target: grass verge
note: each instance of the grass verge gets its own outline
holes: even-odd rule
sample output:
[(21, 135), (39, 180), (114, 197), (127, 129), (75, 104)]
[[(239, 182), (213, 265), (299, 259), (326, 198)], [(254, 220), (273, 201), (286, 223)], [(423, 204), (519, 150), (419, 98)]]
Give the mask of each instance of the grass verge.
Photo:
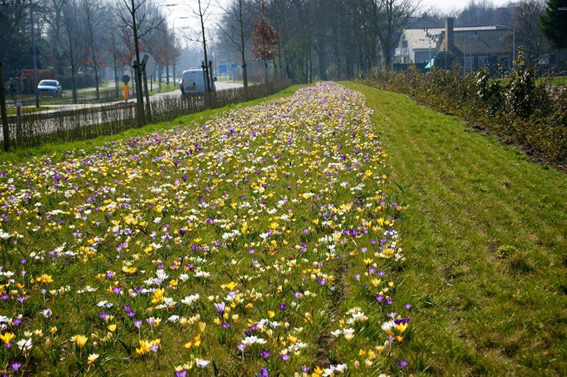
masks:
[[(31, 113), (43, 111), (48, 110), (50, 109), (46, 107), (38, 107), (40, 108), (32, 107), (22, 107), (22, 113)], [(10, 115), (15, 115), (16, 113), (16, 108), (14, 107), (7, 107), (7, 114)]]
[(384, 149), (390, 153), (390, 170), (403, 206), (409, 206), (399, 223), (407, 261), (400, 274), (404, 283), (398, 287), (399, 299), (414, 302), (416, 311), (412, 320), (416, 330), (408, 343), (411, 371), (448, 375), (567, 375), (567, 255), (567, 214), (565, 200), (567, 177), (554, 169), (531, 162), (525, 154), (511, 147), (502, 146), (496, 138), (475, 132), (460, 120), (418, 105), (405, 95), (377, 90), (360, 84), (344, 83), (347, 87), (361, 92), (367, 97), (367, 105), (374, 110), (373, 121), (383, 140)]

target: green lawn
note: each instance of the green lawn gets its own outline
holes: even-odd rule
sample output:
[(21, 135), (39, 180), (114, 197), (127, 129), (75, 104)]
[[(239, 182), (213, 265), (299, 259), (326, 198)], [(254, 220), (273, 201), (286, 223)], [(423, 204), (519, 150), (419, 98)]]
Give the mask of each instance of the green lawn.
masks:
[(536, 81), (539, 83), (548, 83), (555, 86), (563, 86), (567, 85), (567, 76), (554, 76), (556, 77), (546, 78), (540, 78)]
[(404, 284), (398, 287), (399, 299), (415, 303), (412, 321), (415, 330), (408, 345), (411, 371), (448, 375), (567, 375), (567, 208), (566, 203), (567, 177), (554, 169), (531, 162), (522, 152), (501, 145), (496, 138), (475, 132), (459, 120), (418, 105), (407, 96), (378, 90), (358, 84), (346, 83), (347, 87), (361, 91), (367, 97), (367, 105), (374, 110), (373, 120), (389, 155), (392, 178), (399, 187), (397, 195), (406, 209), (399, 224), (407, 262), (400, 274)]
[[(22, 107), (22, 113), (30, 113), (42, 111), (47, 110), (49, 110), (49, 108), (45, 107), (38, 107), (40, 108), (33, 107), (29, 106), (31, 107)], [(16, 108), (14, 107), (7, 107), (7, 114), (10, 115), (15, 115), (16, 113)]]

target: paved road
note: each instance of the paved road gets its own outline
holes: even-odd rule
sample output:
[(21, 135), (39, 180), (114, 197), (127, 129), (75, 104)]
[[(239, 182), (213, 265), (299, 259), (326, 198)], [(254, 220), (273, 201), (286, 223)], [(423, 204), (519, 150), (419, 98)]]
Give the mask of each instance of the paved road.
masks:
[[(43, 105), (41, 107), (46, 107), (50, 109), (40, 112), (42, 113), (51, 113), (56, 112), (62, 110), (70, 110), (92, 108), (102, 107), (112, 105), (123, 103), (125, 101), (113, 101), (115, 102), (99, 103), (69, 104)], [(238, 83), (220, 82), (215, 83), (217, 91), (218, 91), (242, 87), (243, 85)], [(171, 96), (181, 95), (179, 87), (177, 89), (169, 92), (165, 92), (156, 94), (150, 96), (150, 101), (154, 101), (164, 97)], [(134, 103), (136, 102), (136, 97), (129, 99), (129, 102)]]

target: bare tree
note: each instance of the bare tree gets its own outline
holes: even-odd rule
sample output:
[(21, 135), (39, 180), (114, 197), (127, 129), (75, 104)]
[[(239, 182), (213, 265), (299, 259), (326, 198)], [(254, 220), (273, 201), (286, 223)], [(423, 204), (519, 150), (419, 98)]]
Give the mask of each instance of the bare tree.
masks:
[(223, 9), (225, 13), (223, 18), (218, 26), (226, 40), (230, 42), (238, 51), (240, 53), (244, 87), (248, 86), (247, 64), (246, 60), (247, 48), (247, 42), (250, 38), (251, 33), (250, 6), (249, 2), (245, 0), (232, 0), (227, 7)]
[(545, 3), (541, 0), (522, 0), (517, 3), (514, 15), (517, 42), (522, 48), (528, 59), (533, 60), (538, 60), (548, 49), (547, 41), (541, 28), (540, 21), (541, 17), (544, 13), (545, 9)]
[(392, 64), (391, 53), (394, 42), (394, 33), (402, 29), (407, 26), (411, 18), (416, 12), (420, 5), (420, 0), (378, 0), (382, 16), (381, 25), (378, 34), (381, 44), (386, 68), (390, 69)]
[(96, 99), (100, 99), (99, 84), (99, 68), (104, 62), (102, 48), (103, 44), (107, 44), (105, 27), (108, 15), (99, 0), (82, 0), (82, 7), (88, 39), (87, 59), (92, 66), (95, 76)]
[(152, 14), (152, 3), (148, 0), (122, 0), (123, 8), (118, 10), (126, 10), (126, 14), (120, 12), (118, 13), (122, 21), (133, 33), (133, 38), (135, 54), (135, 62), (134, 66), (137, 101), (137, 114), (136, 118), (138, 127), (141, 127), (145, 122), (144, 106), (140, 52), (140, 42), (142, 38), (164, 23), (165, 18), (161, 17), (155, 17), (155, 12)]
[(81, 33), (82, 29), (79, 25), (79, 12), (78, 5), (76, 0), (69, 0), (63, 10), (63, 16), (64, 34), (62, 41), (64, 56), (68, 63), (71, 69), (71, 77), (72, 89), (73, 103), (77, 103), (77, 85), (76, 78), (79, 61), (83, 53), (82, 46), (83, 48), (83, 39)]
[[(29, 36), (24, 26), (24, 22), (28, 19), (29, 13), (29, 0), (10, 0), (8, 1), (0, 1), (0, 61), (4, 62), (3, 66), (4, 72), (12, 72), (24, 65), (31, 55), (27, 51), (29, 48)], [(28, 48), (22, 48), (22, 45), (26, 46)]]
[(61, 38), (64, 31), (63, 18), (63, 10), (66, 5), (68, 0), (49, 0), (46, 4), (43, 20), (47, 26), (47, 41), (49, 48), (53, 55), (53, 59), (55, 63), (55, 67), (60, 75), (64, 75), (64, 62), (65, 60), (62, 54), (61, 47), (62, 43)]
[(207, 38), (205, 26), (208, 17), (211, 4), (211, 0), (197, 0), (197, 8), (186, 2), (186, 6), (190, 9), (195, 17), (199, 20), (200, 26), (200, 32), (193, 31), (194, 36), (185, 39), (202, 44), (204, 57), (203, 68), (205, 75), (205, 82), (206, 90), (210, 92), (214, 90), (214, 84), (212, 80), (212, 73), (210, 70), (207, 46)]

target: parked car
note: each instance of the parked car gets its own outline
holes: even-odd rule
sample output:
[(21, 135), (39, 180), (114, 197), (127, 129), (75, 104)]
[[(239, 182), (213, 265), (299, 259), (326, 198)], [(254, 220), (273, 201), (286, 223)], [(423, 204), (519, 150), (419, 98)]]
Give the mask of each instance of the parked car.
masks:
[(49, 95), (55, 97), (61, 97), (62, 95), (62, 87), (58, 80), (42, 80), (38, 85), (38, 91), (40, 95)]

